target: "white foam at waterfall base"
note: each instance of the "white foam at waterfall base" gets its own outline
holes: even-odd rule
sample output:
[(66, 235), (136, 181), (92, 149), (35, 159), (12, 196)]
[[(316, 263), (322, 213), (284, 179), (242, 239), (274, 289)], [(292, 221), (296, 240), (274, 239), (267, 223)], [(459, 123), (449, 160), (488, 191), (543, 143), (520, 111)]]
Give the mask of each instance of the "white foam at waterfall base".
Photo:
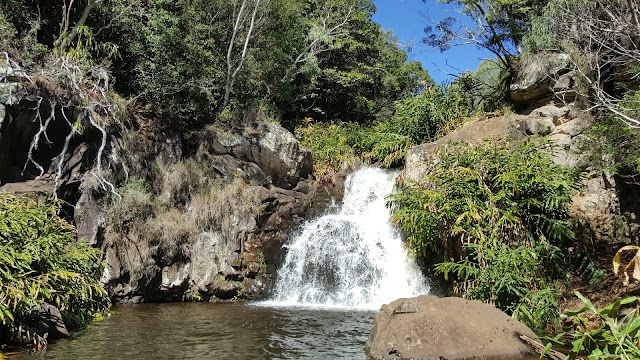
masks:
[(288, 250), (283, 266), (279, 270), (272, 299), (261, 304), (271, 306), (278, 306), (373, 310), (379, 309), (381, 305), (402, 297), (410, 297), (428, 293), (429, 289), (417, 265), (404, 249), (400, 233), (390, 222), (390, 212), (386, 205), (386, 198), (393, 190), (396, 173), (376, 168), (363, 168), (350, 175), (345, 184), (345, 193), (342, 205), (336, 210), (304, 224), (287, 246)]

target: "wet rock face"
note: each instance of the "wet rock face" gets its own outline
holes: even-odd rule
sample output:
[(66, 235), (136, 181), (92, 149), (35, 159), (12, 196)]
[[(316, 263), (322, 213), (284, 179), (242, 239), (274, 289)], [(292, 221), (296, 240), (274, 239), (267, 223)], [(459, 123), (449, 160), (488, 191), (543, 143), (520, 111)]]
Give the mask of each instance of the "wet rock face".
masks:
[(414, 359), (433, 360), (446, 359), (450, 360), (461, 359), (481, 359), (494, 358), (515, 359), (536, 355), (527, 344), (520, 340), (519, 335), (525, 335), (535, 339), (536, 335), (529, 328), (492, 306), (478, 301), (471, 301), (456, 297), (444, 298), (424, 295), (414, 298), (400, 299), (383, 306), (375, 318), (370, 335), (365, 347), (371, 359)]

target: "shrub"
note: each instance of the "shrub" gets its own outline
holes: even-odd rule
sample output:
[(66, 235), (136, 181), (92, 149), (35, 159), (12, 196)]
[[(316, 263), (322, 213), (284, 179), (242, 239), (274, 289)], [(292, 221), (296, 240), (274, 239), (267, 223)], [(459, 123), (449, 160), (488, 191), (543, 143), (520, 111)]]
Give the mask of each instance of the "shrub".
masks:
[(236, 235), (232, 231), (242, 228), (241, 222), (251, 222), (255, 217), (259, 210), (259, 201), (255, 192), (250, 189), (244, 182), (237, 180), (235, 182), (226, 186), (221, 188), (213, 187), (204, 190), (197, 194), (192, 198), (187, 211), (189, 216), (197, 229), (204, 231), (208, 231), (213, 229), (220, 230), (223, 235), (231, 238)]
[[(640, 173), (640, 129), (626, 125), (614, 116), (606, 116), (587, 130), (586, 135), (578, 145), (588, 154), (587, 162), (597, 170), (619, 175), (632, 177)], [(631, 105), (635, 103), (636, 107), (640, 102), (640, 94), (627, 98), (627, 102)], [(636, 111), (634, 116), (640, 116), (640, 111)]]
[[(423, 180), (426, 187), (411, 183), (402, 188), (400, 192), (391, 196), (391, 204), (395, 210), (393, 218), (408, 235), (407, 245), (420, 256), (430, 256), (444, 260), (434, 268), (446, 277), (453, 276), (456, 281), (455, 291), (465, 297), (489, 302), (501, 309), (517, 316), (523, 314), (523, 302), (539, 303), (542, 294), (549, 294), (551, 281), (560, 274), (564, 267), (560, 249), (573, 239), (574, 235), (568, 219), (567, 205), (575, 186), (574, 171), (554, 165), (549, 154), (538, 150), (543, 145), (538, 141), (530, 141), (519, 145), (512, 145), (506, 142), (485, 142), (479, 145), (452, 144), (438, 153), (439, 161)], [(546, 313), (522, 316), (533, 321), (556, 317), (557, 309), (550, 307)]]
[(144, 224), (146, 232), (142, 238), (149, 244), (149, 248), (153, 248), (160, 255), (162, 259), (173, 259), (180, 256), (187, 257), (190, 249), (188, 244), (190, 239), (197, 230), (191, 218), (175, 208), (171, 207), (162, 210), (154, 217), (147, 220)]
[(354, 161), (357, 157), (355, 152), (351, 145), (350, 137), (354, 135), (349, 133), (347, 124), (312, 123), (311, 119), (307, 119), (304, 126), (299, 127), (295, 130), (295, 134), (303, 146), (312, 149), (314, 160), (314, 170), (316, 178), (322, 182), (331, 181), (337, 172), (344, 164), (348, 164)]
[(156, 258), (172, 260), (188, 256), (191, 244), (198, 234), (208, 231), (218, 231), (230, 240), (235, 238), (235, 231), (241, 231), (243, 224), (251, 224), (259, 210), (259, 202), (255, 193), (243, 182), (239, 180), (229, 185), (211, 185), (215, 180), (207, 179), (192, 161), (186, 161), (173, 166), (166, 175), (163, 194), (156, 196), (152, 194), (145, 183), (140, 180), (135, 180), (126, 184), (117, 191), (120, 197), (107, 204), (108, 225), (106, 235), (107, 242), (115, 247), (123, 271), (128, 273), (132, 278), (139, 279), (153, 275), (157, 271)]
[(466, 77), (450, 86), (442, 85), (427, 88), (419, 95), (397, 101), (395, 105), (395, 113), (391, 119), (385, 123), (384, 128), (389, 132), (409, 137), (412, 142), (418, 144), (423, 142), (432, 141), (461, 124), (464, 120), (472, 115), (474, 108), (473, 99), (468, 90)]
[(163, 182), (162, 193), (171, 201), (178, 204), (185, 204), (190, 198), (192, 194), (198, 191), (206, 185), (207, 181), (203, 166), (192, 159), (189, 159), (172, 165), (163, 175)]
[(76, 239), (75, 228), (57, 215), (58, 204), (53, 201), (39, 202), (27, 196), (0, 193), (0, 343), (23, 342), (27, 338), (43, 341), (32, 329), (37, 326), (38, 312), (42, 303), (52, 304), (59, 309), (67, 326), (72, 329), (82, 327), (96, 315), (106, 310), (109, 304), (106, 291), (98, 284), (97, 277), (102, 270), (99, 251), (90, 247)]
[(296, 135), (303, 146), (310, 148), (313, 152), (314, 160), (314, 170), (316, 178), (323, 182), (330, 182), (334, 180), (334, 176), (342, 167), (350, 165), (357, 160), (369, 163), (379, 162), (386, 167), (392, 167), (401, 164), (411, 143), (408, 137), (394, 132), (388, 128), (387, 123), (380, 123), (370, 126), (342, 122), (337, 124), (327, 123), (314, 123), (307, 119), (304, 126), (296, 128)]
[[(570, 348), (568, 359), (575, 359), (582, 355), (586, 355), (590, 359), (617, 359), (628, 360), (640, 358), (640, 347), (638, 346), (640, 338), (640, 326), (639, 299), (634, 296), (617, 299), (612, 303), (600, 309), (596, 308), (590, 300), (578, 292), (574, 294), (586, 305), (582, 308), (564, 313), (562, 317), (567, 319), (565, 331), (552, 338), (546, 337), (550, 342), (545, 349), (545, 353), (555, 344)], [(627, 311), (622, 310), (625, 306)]]

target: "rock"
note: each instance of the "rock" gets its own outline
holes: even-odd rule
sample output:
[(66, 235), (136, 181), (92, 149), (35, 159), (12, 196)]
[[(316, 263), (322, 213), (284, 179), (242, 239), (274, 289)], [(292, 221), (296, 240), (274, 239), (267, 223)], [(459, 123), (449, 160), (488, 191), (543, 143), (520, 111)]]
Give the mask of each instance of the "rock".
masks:
[(190, 268), (190, 264), (188, 263), (186, 264), (174, 264), (170, 266), (164, 267), (162, 270), (162, 277), (161, 290), (166, 291), (175, 291), (184, 292), (188, 286), (187, 279), (189, 278)]
[(243, 284), (241, 282), (222, 280), (221, 281), (211, 284), (209, 290), (217, 299), (226, 300), (232, 299), (237, 297), (243, 288)]
[(569, 103), (575, 101), (577, 94), (574, 88), (577, 81), (577, 77), (578, 75), (575, 70), (574, 70), (562, 75), (558, 78), (552, 82), (551, 90), (552, 90), (555, 97), (565, 103)]
[(5, 183), (0, 186), (0, 191), (5, 192), (16, 194), (23, 194), (30, 193), (47, 195), (48, 196), (53, 194), (55, 186), (55, 182), (53, 180), (46, 178), (42, 178), (44, 179), (30, 180), (19, 182), (13, 182)]
[(138, 296), (126, 297), (120, 301), (119, 302), (119, 303), (124, 304), (132, 305), (136, 304), (140, 304), (145, 302), (145, 300), (143, 296), (137, 295)]
[(553, 134), (547, 137), (547, 139), (551, 141), (554, 145), (562, 149), (567, 149), (572, 145), (572, 141), (571, 136), (567, 135), (568, 134), (556, 133), (558, 134)]
[(569, 55), (561, 53), (550, 53), (543, 56), (538, 56), (522, 65), (520, 70), (511, 85), (510, 89), (512, 102), (517, 105), (529, 105), (532, 103), (552, 96), (554, 90), (561, 91), (565, 88), (564, 82), (569, 86), (573, 86), (565, 77), (562, 84), (553, 79), (559, 79), (570, 71), (570, 60)]
[(262, 203), (266, 202), (268, 199), (272, 197), (272, 192), (268, 189), (264, 187), (260, 186), (250, 186), (250, 191), (256, 194), (259, 201)]
[(157, 143), (157, 149), (154, 151), (155, 155), (153, 162), (161, 167), (161, 168), (166, 169), (172, 165), (182, 160), (184, 153), (184, 142), (181, 134), (175, 131), (167, 129), (162, 129), (161, 137)]
[(558, 107), (554, 105), (546, 105), (535, 109), (528, 115), (544, 118), (551, 118), (555, 126), (564, 122), (563, 120), (568, 119), (570, 113), (570, 109), (567, 107)]
[(450, 141), (457, 141), (475, 144), (482, 142), (485, 139), (496, 139), (509, 138), (515, 140), (520, 140), (526, 137), (525, 131), (522, 126), (519, 126), (526, 117), (515, 115), (507, 115), (468, 123), (461, 128), (431, 143), (427, 143), (416, 146), (408, 150), (403, 175), (405, 179), (412, 180), (420, 182), (432, 166), (438, 161), (437, 156), (437, 151), (442, 148), (446, 147)]
[(574, 119), (562, 124), (557, 126), (553, 131), (552, 134), (564, 134), (569, 136), (574, 137), (580, 134), (592, 124), (592, 121), (586, 117), (578, 117)]
[(20, 91), (22, 88), (21, 82), (28, 81), (27, 74), (23, 70), (5, 66), (0, 66), (0, 104), (11, 106), (19, 103), (22, 97)]
[(231, 182), (235, 179), (239, 178), (251, 185), (263, 186), (270, 184), (270, 179), (262, 170), (259, 166), (251, 162), (240, 160), (230, 155), (224, 155), (200, 156), (198, 160), (211, 170), (214, 173), (212, 177), (218, 177), (222, 178), (228, 182)]
[(105, 217), (101, 206), (98, 200), (94, 196), (91, 191), (82, 191), (79, 199), (75, 206), (74, 216), (74, 220), (79, 239), (80, 238), (90, 245), (98, 245), (99, 242), (98, 235), (104, 228), (105, 222)]
[(265, 260), (269, 267), (267, 271), (275, 275), (275, 269), (281, 265), (285, 257), (285, 251), (283, 251), (282, 246), (284, 245), (285, 241), (284, 237), (276, 232), (267, 232), (261, 236), (262, 238), (263, 252)]
[(310, 187), (308, 182), (304, 181), (299, 181), (295, 188), (294, 187), (293, 191), (302, 193), (304, 194), (308, 194), (310, 190)]
[(607, 243), (614, 243), (622, 240), (625, 234), (624, 223), (625, 222), (620, 214), (620, 200), (616, 191), (616, 182), (614, 178), (605, 174), (599, 175), (593, 174), (583, 182), (584, 187), (582, 191), (574, 195), (571, 202), (568, 207), (573, 221), (576, 226), (576, 232), (580, 238), (589, 239), (593, 242), (602, 244)]
[[(294, 199), (303, 199), (306, 197), (304, 193), (293, 190), (288, 190), (275, 187), (271, 186), (270, 189), (274, 194), (275, 199), (281, 198)], [(289, 201), (284, 201), (287, 202), (291, 202)]]
[(525, 343), (519, 339), (519, 335), (536, 336), (529, 328), (492, 306), (478, 301), (470, 301), (455, 297), (445, 298), (424, 295), (414, 298), (400, 299), (383, 306), (375, 318), (369, 338), (365, 347), (368, 354), (372, 359), (445, 359), (450, 360), (476, 358), (494, 358), (515, 359), (534, 355), (533, 350)]
[(272, 183), (280, 188), (291, 189), (295, 187), (301, 178), (306, 178), (311, 175), (313, 164), (311, 151), (301, 148), (296, 138), (284, 128), (270, 123), (255, 122), (244, 126), (231, 129), (214, 129), (201, 139), (198, 153), (206, 152), (217, 155), (223, 155), (227, 154), (241, 160), (251, 162), (259, 166), (262, 171), (270, 177)]
[(293, 223), (293, 219), (289, 212), (283, 211), (277, 211), (271, 215), (268, 219), (265, 224), (262, 228), (263, 231), (276, 231), (280, 229), (290, 227)]
[(539, 135), (544, 136), (550, 134), (554, 130), (555, 126), (552, 118), (542, 117), (528, 117), (522, 121), (522, 125), (524, 130), (527, 135)]
[(25, 80), (28, 80), (27, 74), (23, 69), (16, 68), (0, 65), (0, 79), (4, 81), (11, 82), (17, 82)]
[(117, 256), (116, 250), (111, 246), (106, 248), (105, 252), (104, 261), (106, 265), (103, 272), (100, 282), (103, 286), (113, 281), (118, 280), (122, 276), (121, 269), (121, 265), (120, 261)]
[(61, 314), (59, 310), (54, 306), (45, 302), (40, 305), (39, 317), (41, 330), (39, 331), (43, 335), (48, 333), (47, 339), (54, 339), (64, 337), (69, 337), (69, 333), (65, 325)]
[(190, 256), (191, 264), (189, 277), (190, 281), (199, 291), (206, 292), (210, 288), (214, 287), (215, 278), (217, 274), (225, 272), (234, 272), (233, 268), (227, 261), (236, 250), (236, 244), (226, 241), (222, 234), (212, 232), (208, 232), (199, 235), (192, 246)]

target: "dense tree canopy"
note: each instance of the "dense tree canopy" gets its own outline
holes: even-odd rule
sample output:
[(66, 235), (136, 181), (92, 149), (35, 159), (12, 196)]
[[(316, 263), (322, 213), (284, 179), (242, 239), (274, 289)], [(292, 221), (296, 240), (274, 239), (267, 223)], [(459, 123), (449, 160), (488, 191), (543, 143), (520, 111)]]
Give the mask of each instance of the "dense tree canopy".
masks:
[(110, 68), (116, 80), (116, 90), (124, 95), (155, 107), (156, 111), (183, 127), (193, 127), (223, 119), (237, 118), (249, 108), (285, 117), (285, 125), (294, 126), (303, 118), (310, 116), (318, 119), (369, 122), (383, 114), (390, 115), (395, 100), (412, 94), (431, 80), (418, 63), (407, 62), (406, 53), (396, 46), (394, 38), (371, 20), (375, 7), (370, 0), (141, 0), (87, 0), (74, 2), (35, 0), (2, 0), (1, 16), (13, 24), (18, 34), (36, 31), (38, 42), (61, 53), (77, 50), (79, 46), (89, 47), (87, 53), (97, 62), (109, 55)]

